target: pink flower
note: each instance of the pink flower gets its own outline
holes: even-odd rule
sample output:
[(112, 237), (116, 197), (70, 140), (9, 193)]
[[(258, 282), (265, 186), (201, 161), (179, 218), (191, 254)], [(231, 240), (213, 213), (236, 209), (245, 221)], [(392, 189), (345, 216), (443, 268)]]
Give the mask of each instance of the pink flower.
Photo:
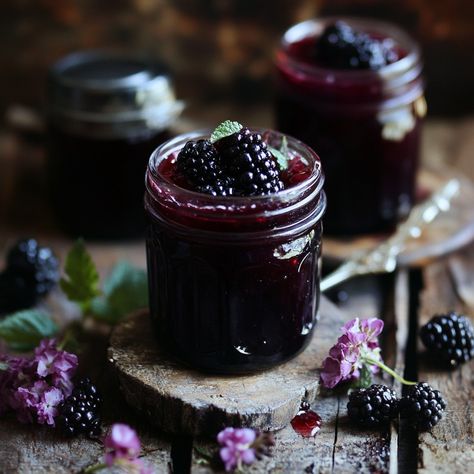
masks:
[(346, 323), (341, 329), (342, 334), (338, 339), (337, 343), (330, 349), (328, 357), (323, 361), (320, 377), (324, 386), (328, 388), (333, 388), (340, 383), (360, 376), (360, 369), (365, 365), (369, 365), (371, 371), (374, 373), (378, 371), (378, 367), (368, 361), (369, 359), (377, 361), (381, 361), (378, 337), (383, 329), (383, 321), (376, 318), (361, 320), (356, 318)]
[(220, 450), (220, 456), (225, 466), (226, 471), (231, 471), (236, 468), (240, 469), (242, 467), (242, 463), (246, 464), (250, 464), (254, 462), (256, 458), (255, 448), (250, 447), (256, 438), (256, 434), (254, 430), (245, 428), (240, 429), (228, 427), (218, 433), (217, 439), (220, 445), (223, 446)]
[(110, 431), (104, 441), (104, 445), (106, 450), (105, 461), (108, 466), (112, 466), (116, 460), (121, 459), (132, 460), (138, 457), (140, 450), (140, 442), (135, 430), (124, 424), (117, 423), (112, 426)]
[(55, 425), (55, 418), (58, 414), (58, 407), (60, 403), (64, 400), (64, 396), (60, 389), (55, 387), (51, 387), (44, 391), (39, 402), (36, 407), (37, 411), (37, 420), (39, 424), (47, 424), (53, 426)]
[(36, 349), (34, 357), (16, 357), (0, 356), (0, 361), (7, 365), (7, 370), (0, 370), (0, 415), (10, 410), (14, 411), (19, 421), (25, 423), (35, 422), (54, 426), (54, 420), (58, 413), (58, 406), (72, 391), (72, 377), (77, 367), (77, 355), (56, 349), (56, 344), (54, 340), (43, 340)]
[(62, 350), (57, 350), (55, 339), (41, 341), (40, 345), (35, 350), (35, 359), (37, 363), (37, 374), (43, 378), (50, 376), (54, 386), (60, 388), (67, 397), (72, 393), (73, 386), (71, 378), (78, 366), (78, 360), (76, 355)]

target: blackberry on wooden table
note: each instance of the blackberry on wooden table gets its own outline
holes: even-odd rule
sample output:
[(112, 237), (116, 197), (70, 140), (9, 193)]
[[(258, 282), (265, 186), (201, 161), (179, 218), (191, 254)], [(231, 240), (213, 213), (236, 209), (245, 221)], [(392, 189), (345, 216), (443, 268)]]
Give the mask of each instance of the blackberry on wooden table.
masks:
[(356, 389), (349, 394), (349, 401), (347, 405), (348, 415), (351, 421), (356, 424), (363, 427), (372, 427), (387, 424), (398, 415), (398, 399), (395, 392), (387, 386), (377, 384), (373, 384), (369, 388), (363, 389)]
[(408, 388), (408, 392), (406, 396), (402, 397), (399, 404), (400, 418), (407, 421), (420, 431), (427, 431), (436, 425), (440, 420), (446, 407), (446, 403), (438, 390), (435, 390), (424, 381)]
[(32, 307), (41, 298), (47, 295), (59, 280), (59, 262), (49, 247), (41, 247), (35, 239), (30, 238), (17, 242), (8, 252), (6, 260), (7, 265), (5, 270), (0, 275), (0, 312), (4, 313)]
[(461, 363), (467, 362), (474, 357), (474, 330), (473, 326), (468, 318), (455, 312), (451, 312), (445, 315), (439, 315), (435, 316), (425, 325), (420, 329), (420, 336), (423, 343), (428, 350), (432, 352), (435, 357), (441, 361), (455, 367)]
[(71, 395), (61, 404), (57, 421), (60, 429), (66, 436), (76, 436), (80, 434), (85, 434), (91, 437), (99, 436), (101, 431), (101, 425), (100, 410), (102, 403), (102, 398), (98, 391), (89, 378), (83, 378), (78, 381)]

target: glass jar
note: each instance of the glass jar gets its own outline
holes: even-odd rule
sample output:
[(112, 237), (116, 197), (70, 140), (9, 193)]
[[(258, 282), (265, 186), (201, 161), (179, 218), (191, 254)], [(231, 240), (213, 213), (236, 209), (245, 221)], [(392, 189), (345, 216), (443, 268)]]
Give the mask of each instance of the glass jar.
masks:
[(182, 103), (176, 100), (170, 80), (163, 66), (138, 59), (99, 51), (91, 51), (71, 54), (54, 65), (50, 71), (48, 96), (49, 140), (48, 171), (52, 206), (59, 224), (63, 230), (72, 235), (90, 238), (125, 238), (143, 236), (144, 223), (143, 204), (144, 183), (143, 178), (149, 156), (155, 148), (169, 137), (168, 129), (182, 109)]
[(375, 20), (347, 18), (341, 19), (356, 29), (378, 38), (391, 38), (395, 43), (401, 59), (378, 70), (353, 70), (329, 69), (317, 64), (313, 58), (315, 42), (327, 26), (342, 18), (326, 18), (302, 22), (292, 27), (284, 35), (276, 57), (277, 77), (276, 117), (278, 130), (297, 137), (318, 151), (322, 161), (326, 178), (325, 189), (328, 199), (328, 208), (324, 219), (325, 233), (336, 235), (349, 235), (390, 231), (400, 219), (407, 215), (413, 203), (420, 142), (421, 120), (426, 111), (420, 52), (416, 43), (398, 28)]
[[(146, 179), (145, 207), (148, 216), (147, 251), (151, 315), (158, 338), (171, 354), (192, 367), (215, 373), (247, 373), (274, 366), (296, 356), (309, 342), (317, 319), (320, 293), (319, 284), (321, 245), (321, 218), (325, 208), (325, 196), (322, 190), (324, 180), (318, 156), (306, 145), (290, 137), (288, 143), (290, 154), (304, 159), (309, 168), (307, 178), (294, 186), (273, 195), (250, 197), (216, 197), (198, 193), (179, 187), (168, 178), (167, 168), (184, 144), (211, 134), (197, 132), (178, 137), (160, 146), (150, 158)], [(261, 132), (269, 145), (279, 147), (283, 136), (276, 132)]]

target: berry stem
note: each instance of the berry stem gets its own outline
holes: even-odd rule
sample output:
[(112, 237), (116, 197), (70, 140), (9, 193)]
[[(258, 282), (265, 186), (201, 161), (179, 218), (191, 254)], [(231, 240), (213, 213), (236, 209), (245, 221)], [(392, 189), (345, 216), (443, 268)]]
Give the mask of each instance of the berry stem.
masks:
[(389, 374), (396, 379), (396, 380), (405, 385), (416, 385), (417, 382), (409, 381), (405, 380), (402, 376), (399, 375), (393, 370), (382, 362), (378, 360), (373, 359), (369, 357), (364, 357), (365, 362), (369, 364), (378, 366), (380, 368)]
[(106, 464), (102, 463), (98, 463), (93, 465), (92, 465), (84, 469), (83, 473), (86, 474), (90, 474), (101, 470), (106, 468), (107, 466)]

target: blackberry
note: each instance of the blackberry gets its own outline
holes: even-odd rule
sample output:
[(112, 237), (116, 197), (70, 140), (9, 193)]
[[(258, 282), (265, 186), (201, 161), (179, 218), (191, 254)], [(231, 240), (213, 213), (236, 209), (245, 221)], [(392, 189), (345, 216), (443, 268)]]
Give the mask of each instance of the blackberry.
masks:
[(177, 156), (177, 170), (191, 185), (197, 191), (216, 196), (223, 196), (230, 195), (232, 192), (229, 180), (222, 175), (222, 170), (219, 164), (217, 151), (213, 144), (208, 140), (199, 140), (197, 141), (188, 141)]
[(466, 316), (460, 315), (455, 312), (451, 312), (445, 315), (436, 315), (425, 325), (420, 329), (420, 336), (423, 343), (428, 350), (432, 351), (435, 356), (443, 362), (455, 367), (461, 363), (468, 361), (474, 357), (474, 329), (470, 321)]
[(30, 283), (28, 279), (21, 274), (18, 274), (8, 269), (1, 273), (0, 274), (0, 314), (4, 314), (28, 308), (34, 305), (37, 301), (37, 295), (35, 290)]
[(351, 392), (349, 396), (349, 401), (347, 405), (348, 415), (351, 420), (356, 424), (363, 427), (371, 427), (388, 424), (391, 419), (395, 418), (398, 414), (398, 398), (393, 390), (383, 385), (375, 384), (366, 389), (357, 389)]
[(66, 436), (76, 436), (82, 433), (92, 437), (100, 436), (101, 428), (100, 410), (102, 403), (102, 398), (98, 391), (89, 378), (83, 378), (78, 381), (72, 393), (60, 406), (57, 422), (60, 429)]
[(39, 297), (45, 296), (57, 283), (59, 279), (59, 268), (58, 261), (50, 248), (44, 247), (40, 247), (38, 243), (35, 239), (28, 239), (19, 241), (9, 252), (7, 256), (7, 270), (12, 273), (22, 276)]
[(433, 390), (426, 382), (422, 382), (410, 387), (406, 396), (402, 397), (399, 404), (400, 418), (406, 420), (420, 431), (425, 431), (430, 429), (437, 424), (442, 417), (446, 404), (441, 394), (438, 390)]
[(338, 69), (367, 69), (376, 70), (399, 59), (398, 55), (394, 49), (392, 40), (388, 39), (380, 40), (371, 37), (365, 33), (356, 31), (350, 26), (344, 22), (339, 21), (326, 27), (323, 33), (316, 42), (316, 59), (327, 66)]
[(240, 196), (248, 196), (263, 195), (277, 192), (283, 190), (284, 186), (280, 178), (280, 169), (277, 162), (269, 150), (261, 135), (257, 133), (253, 133), (247, 128), (242, 128), (240, 131), (217, 141), (215, 145), (220, 155), (220, 163), (225, 175), (233, 182), (233, 194)]

